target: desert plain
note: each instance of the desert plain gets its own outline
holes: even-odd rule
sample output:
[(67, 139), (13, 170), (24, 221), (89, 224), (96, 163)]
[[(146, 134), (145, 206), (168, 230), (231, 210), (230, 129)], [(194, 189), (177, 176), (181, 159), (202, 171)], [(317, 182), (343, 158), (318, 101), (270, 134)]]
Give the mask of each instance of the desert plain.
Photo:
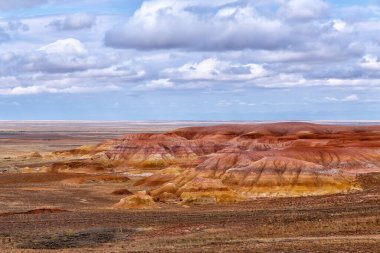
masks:
[(319, 122), (315, 123), (295, 122), (158, 122), (99, 122), (1, 121), (0, 127), (0, 252), (380, 252), (380, 122)]

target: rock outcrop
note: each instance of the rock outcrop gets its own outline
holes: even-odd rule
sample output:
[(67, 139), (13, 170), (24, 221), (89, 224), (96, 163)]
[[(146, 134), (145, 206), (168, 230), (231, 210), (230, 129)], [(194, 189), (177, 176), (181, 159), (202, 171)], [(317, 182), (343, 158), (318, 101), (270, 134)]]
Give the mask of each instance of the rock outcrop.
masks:
[(120, 200), (121, 201), (113, 206), (116, 209), (155, 209), (160, 207), (154, 202), (154, 201), (152, 197), (148, 195), (145, 191), (140, 191), (133, 195), (124, 198)]

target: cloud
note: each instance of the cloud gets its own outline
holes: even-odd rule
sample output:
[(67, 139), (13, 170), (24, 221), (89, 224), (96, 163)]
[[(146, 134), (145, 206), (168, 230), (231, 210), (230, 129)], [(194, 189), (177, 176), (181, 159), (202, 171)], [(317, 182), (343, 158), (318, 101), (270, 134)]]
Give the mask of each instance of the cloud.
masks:
[(220, 101), (215, 105), (218, 107), (229, 107), (233, 105), (234, 104), (230, 101), (220, 100), (222, 101)]
[(10, 40), (10, 38), (9, 34), (5, 32), (1, 27), (0, 29), (0, 44), (6, 42)]
[(353, 94), (354, 95), (350, 95), (342, 99), (344, 100), (341, 101), (347, 101), (345, 102), (350, 101), (358, 101), (359, 99), (359, 97), (357, 95)]
[(350, 102), (359, 101), (359, 97), (355, 94), (354, 94), (347, 96), (343, 98), (339, 99), (335, 97), (325, 97), (325, 100), (333, 102)]
[(380, 62), (378, 58), (374, 56), (368, 55), (367, 55), (363, 57), (360, 63), (360, 66), (365, 69), (374, 70), (380, 70)]
[(4, 11), (15, 9), (25, 9), (30, 8), (47, 3), (47, 0), (12, 0), (14, 1), (6, 0), (0, 0), (0, 10), (6, 10)]
[(67, 16), (62, 20), (63, 19), (58, 19), (51, 22), (50, 25), (54, 27), (59, 30), (77, 30), (86, 29), (90, 28), (94, 26), (96, 21), (96, 17), (92, 15), (84, 13), (75, 13), (77, 14), (72, 14)]
[[(0, 42), (13, 41), (1, 45), (0, 62), (1, 87), (9, 93), (18, 92), (9, 90), (19, 87), (23, 92), (28, 87), (40, 87), (31, 89), (37, 92), (48, 92), (61, 91), (70, 87), (98, 87), (112, 84), (127, 90), (174, 90), (179, 93), (181, 89), (216, 90), (228, 94), (236, 90), (243, 92), (255, 89), (315, 89), (322, 86), (324, 90), (344, 87), (348, 89), (376, 89), (380, 87), (379, 61), (380, 39), (379, 17), (372, 11), (369, 17), (365, 15), (352, 19), (341, 13), (341, 8), (320, 0), (264, 0), (256, 1), (234, 0), (212, 1), (190, 0), (153, 0), (143, 2), (131, 16), (108, 12), (108, 15), (79, 13), (70, 14), (71, 10), (78, 11), (83, 4), (70, 2), (61, 14), (55, 15), (47, 11), (36, 17), (39, 9), (26, 11), (28, 16), (21, 14), (15, 19), (0, 19)], [(86, 1), (86, 5), (93, 2), (95, 8), (82, 10), (95, 13), (99, 1)], [(49, 6), (55, 7), (63, 5), (54, 0), (49, 1)], [(102, 6), (107, 6), (107, 1), (102, 1)], [(114, 50), (120, 48), (128, 50)]]
[(321, 0), (291, 0), (287, 1), (282, 7), (279, 13), (285, 16), (285, 17), (289, 19), (305, 21), (310, 20), (317, 19), (325, 15), (328, 10), (328, 4)]
[(147, 90), (164, 89), (168, 89), (173, 88), (175, 87), (173, 82), (168, 79), (158, 79), (156, 80), (152, 80), (143, 85), (139, 85), (134, 89), (137, 90)]
[(25, 24), (18, 20), (11, 20), (9, 21), (8, 22), (8, 29), (12, 31), (27, 31), (29, 30), (29, 26)]
[(105, 60), (89, 54), (88, 50), (79, 40), (71, 38), (59, 40), (44, 46), (40, 47), (37, 51), (31, 52), (21, 57), (19, 63), (21, 68), (28, 71), (38, 71), (56, 73), (60, 73), (80, 71), (86, 70), (92, 68), (97, 68), (104, 67), (106, 63)]
[(187, 81), (202, 80), (225, 81), (246, 81), (255, 79), (261, 77), (265, 76), (267, 73), (263, 66), (256, 64), (234, 64), (230, 62), (222, 61), (215, 58), (208, 58), (196, 63), (188, 63), (178, 68), (170, 68), (163, 71), (164, 74), (172, 79), (189, 80)]
[(68, 38), (66, 39), (58, 40), (52, 43), (45, 46), (39, 48), (39, 51), (42, 51), (48, 54), (61, 54), (80, 55), (84, 55), (88, 53), (87, 49), (85, 47), (79, 40), (72, 38)]
[(80, 40), (72, 38), (58, 40), (54, 42), (41, 46), (32, 51), (24, 53), (20, 52), (16, 53), (10, 52), (0, 54), (0, 95), (6, 96), (15, 95), (28, 95), (44, 93), (48, 93), (52, 94), (59, 93), (89, 93), (120, 90), (127, 84), (143, 78), (146, 72), (138, 63), (127, 61), (123, 62), (112, 53), (102, 51), (98, 52), (88, 48)]
[(120, 88), (116, 86), (112, 85), (107, 86), (103, 87), (89, 87), (73, 86), (61, 88), (52, 87), (48, 87), (33, 85), (35, 86), (20, 87), (22, 86), (12, 88), (4, 89), (0, 89), (0, 95), (12, 95), (16, 96), (21, 95), (30, 95), (44, 93), (51, 93), (55, 94), (60, 93), (90, 93), (94, 92), (113, 91), (120, 90)]
[(353, 28), (348, 25), (345, 21), (338, 19), (336, 19), (331, 22), (331, 26), (334, 27), (332, 28), (339, 32), (353, 32)]
[(116, 48), (146, 50), (177, 50), (195, 52), (203, 52), (250, 51), (254, 52), (256, 58), (262, 57), (261, 61), (284, 62), (313, 62), (342, 61), (362, 54), (367, 46), (357, 39), (357, 30), (353, 25), (342, 19), (329, 17), (332, 8), (322, 0), (299, 0), (285, 1), (281, 0), (261, 1), (231, 1), (227, 3), (205, 5), (200, 1), (183, 1), (157, 0), (155, 1), (145, 1), (132, 17), (126, 19), (105, 34), (104, 42), (106, 46)]
[(251, 102), (247, 102), (238, 100), (222, 100), (217, 103), (216, 104), (217, 107), (225, 107), (240, 106), (249, 107), (256, 106), (256, 104)]
[(331, 79), (323, 80), (324, 79), (319, 80), (319, 83), (325, 83), (326, 86), (341, 87), (350, 87), (348, 86), (363, 88), (368, 87), (366, 88), (375, 87), (380, 87), (380, 79), (376, 78), (370, 79), (372, 78), (363, 78), (349, 79), (329, 78)]
[(254, 6), (248, 5), (239, 5), (232, 7), (209, 6), (214, 12), (207, 12), (204, 16), (201, 11), (193, 11), (197, 9), (192, 7), (202, 7), (198, 1), (193, 1), (193, 5), (188, 4), (192, 1), (183, 1), (185, 2), (159, 0), (159, 1), (144, 2), (140, 9), (136, 11), (132, 18), (128, 19), (125, 23), (117, 26), (106, 33), (105, 42), (107, 46), (118, 48), (155, 49), (161, 49), (180, 48), (198, 50), (206, 50), (215, 51), (222, 50), (263, 49), (285, 48), (295, 42), (295, 35), (291, 36), (291, 28), (279, 20), (268, 18), (262, 15), (255, 10)]
[(12, 76), (3, 75), (1, 76), (0, 77), (0, 86), (3, 87), (17, 86), (19, 83), (19, 82), (16, 77)]
[(146, 81), (144, 84), (141, 84), (136, 87), (137, 90), (171, 89), (189, 89), (202, 88), (215, 85), (218, 83), (227, 83), (234, 82), (232, 83), (250, 82), (254, 80), (262, 78), (269, 74), (267, 70), (261, 65), (252, 63), (244, 64), (235, 63), (227, 61), (222, 61), (215, 58), (207, 58), (197, 62), (190, 62), (177, 67), (166, 68), (156, 74), (159, 78)]

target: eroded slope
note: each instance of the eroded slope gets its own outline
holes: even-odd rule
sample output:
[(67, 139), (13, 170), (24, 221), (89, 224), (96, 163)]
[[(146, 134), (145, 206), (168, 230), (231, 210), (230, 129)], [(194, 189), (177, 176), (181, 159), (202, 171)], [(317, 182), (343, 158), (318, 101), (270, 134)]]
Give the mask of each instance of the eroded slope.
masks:
[(146, 190), (156, 201), (209, 202), (227, 202), (250, 199), (260, 196), (293, 196), (329, 194), (359, 190), (364, 186), (356, 178), (358, 174), (380, 172), (380, 126), (346, 126), (320, 125), (305, 123), (277, 123), (273, 124), (242, 125), (224, 125), (209, 127), (196, 127), (184, 128), (164, 133), (129, 134), (117, 139), (104, 142), (96, 146), (82, 148), (64, 152), (56, 152), (54, 156), (71, 156), (82, 160), (74, 164), (52, 165), (55, 171), (74, 171), (119, 173), (135, 171), (147, 174), (137, 184)]

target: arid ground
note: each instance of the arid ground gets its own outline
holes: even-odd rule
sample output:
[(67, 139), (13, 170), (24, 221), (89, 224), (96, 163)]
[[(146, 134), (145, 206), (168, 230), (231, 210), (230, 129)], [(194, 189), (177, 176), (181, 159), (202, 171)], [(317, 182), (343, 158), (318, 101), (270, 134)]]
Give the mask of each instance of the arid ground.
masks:
[(208, 128), (185, 128), (181, 127), (214, 125), (218, 122), (107, 122), (0, 122), (0, 252), (380, 252), (380, 126), (359, 128), (348, 126), (335, 127), (304, 124), (272, 124), (258, 127), (237, 125)]

